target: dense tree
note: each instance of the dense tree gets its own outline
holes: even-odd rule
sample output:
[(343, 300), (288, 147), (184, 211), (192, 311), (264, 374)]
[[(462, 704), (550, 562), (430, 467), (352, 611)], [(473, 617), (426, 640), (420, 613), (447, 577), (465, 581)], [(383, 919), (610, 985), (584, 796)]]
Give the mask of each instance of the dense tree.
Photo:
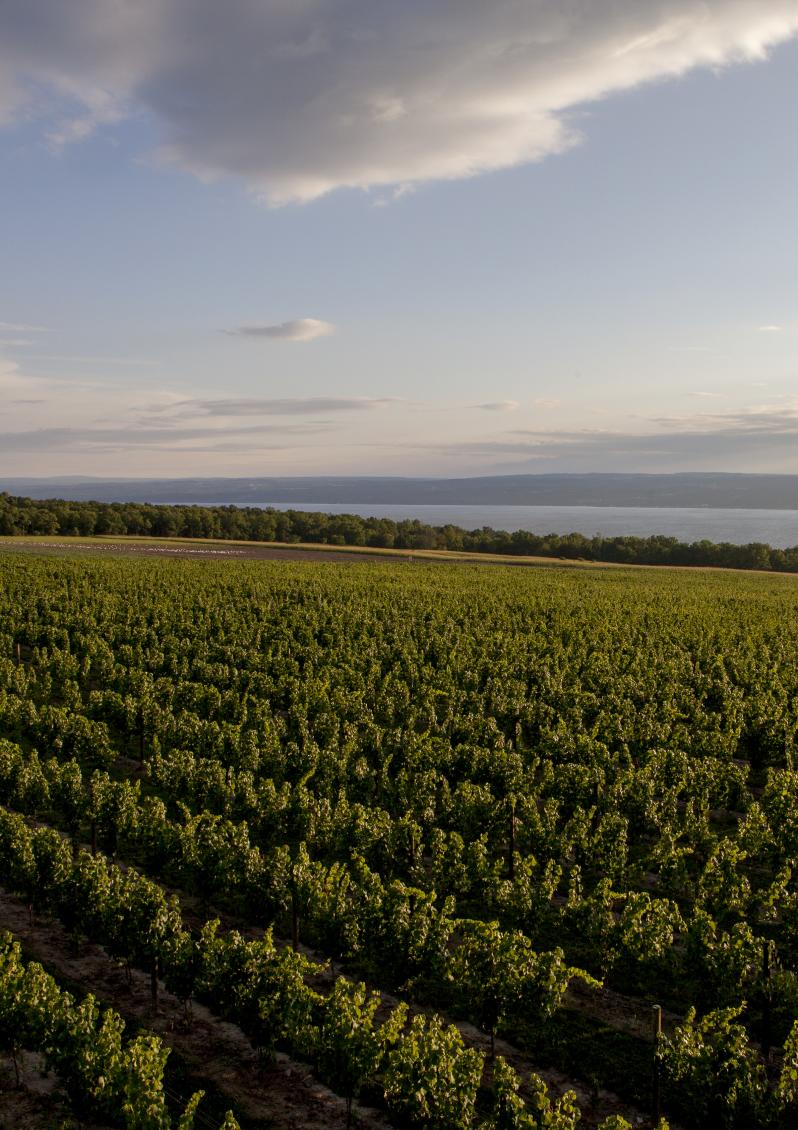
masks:
[(57, 499), (37, 500), (0, 493), (0, 536), (38, 535), (43, 536), (152, 536), (338, 545), (418, 550), (441, 549), (505, 555), (525, 555), (612, 562), (622, 564), (676, 565), (798, 572), (798, 546), (783, 550), (760, 543), (740, 545), (703, 540), (689, 544), (661, 535), (648, 537), (565, 534), (497, 531), (489, 527), (469, 531), (449, 524), (437, 528), (417, 520), (400, 520), (288, 510), (280, 511), (243, 506), (201, 506), (125, 503), (67, 502)]

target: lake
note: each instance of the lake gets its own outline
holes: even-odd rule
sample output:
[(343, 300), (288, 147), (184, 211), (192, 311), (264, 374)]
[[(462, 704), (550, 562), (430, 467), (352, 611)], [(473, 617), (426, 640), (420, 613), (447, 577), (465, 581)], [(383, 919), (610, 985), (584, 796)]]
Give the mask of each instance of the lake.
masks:
[[(500, 531), (528, 530), (539, 534), (576, 532), (589, 536), (634, 535), (644, 537), (662, 533), (688, 543), (701, 540), (739, 544), (763, 542), (775, 547), (784, 548), (798, 545), (798, 510), (605, 507), (582, 506), (464, 505), (337, 504), (308, 502), (304, 503), (261, 503), (262, 508), (286, 509), (389, 518), (395, 520), (416, 519), (434, 526), (450, 524), (470, 530), (488, 526)], [(205, 505), (225, 505), (217, 502)]]

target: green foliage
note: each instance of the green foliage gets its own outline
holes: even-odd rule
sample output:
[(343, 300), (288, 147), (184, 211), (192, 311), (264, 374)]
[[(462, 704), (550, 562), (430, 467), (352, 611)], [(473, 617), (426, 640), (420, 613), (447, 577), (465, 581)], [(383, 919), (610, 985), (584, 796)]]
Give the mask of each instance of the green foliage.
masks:
[(305, 983), (305, 977), (317, 970), (316, 966), (303, 956), (288, 949), (278, 949), (269, 930), (261, 938), (249, 941), (235, 930), (224, 936), (218, 934), (218, 919), (204, 925), (199, 941), (200, 966), (196, 979), (197, 992), (219, 1011), (239, 1023), (259, 1048), (271, 1051), (282, 1041), (307, 1055), (312, 1053), (314, 1040), (311, 1019), (319, 998)]
[(386, 1097), (393, 1112), (425, 1130), (465, 1130), (472, 1125), (476, 1106), (476, 1096), (482, 1073), (482, 1057), (475, 1050), (466, 1048), (456, 1028), (444, 1025), (438, 1016), (428, 1018), (419, 1015), (413, 1018), (410, 1028), (388, 1056), (384, 1076)]
[[(752, 1074), (747, 1085), (718, 1068), (713, 1102), (732, 1123), (748, 1105), (752, 1127), (780, 1118), (790, 1104), (793, 1047), (788, 1041), (780, 1098), (756, 1100), (757, 1037), (779, 1044), (794, 1020), (798, 937), (798, 770), (798, 594), (785, 578), (609, 572), (287, 564), (96, 560), (88, 554), (80, 562), (20, 556), (0, 559), (0, 804), (0, 859), (6, 885), (115, 957), (159, 973), (187, 1005), (195, 994), (243, 1027), (258, 1046), (306, 1055), (347, 1088), (379, 1085), (373, 1000), (342, 980), (340, 1016), (312, 986), (317, 969), (275, 942), (296, 924), (299, 939), (373, 982), (546, 1046), (547, 1059), (580, 1071), (583, 1059), (640, 1103), (648, 1080), (647, 1044), (616, 1030), (590, 1053), (575, 1012), (553, 1017), (568, 984), (585, 1016), (598, 1006), (596, 978), (636, 999), (638, 1012), (659, 999), (676, 1013), (751, 1003), (735, 1020)], [(189, 932), (156, 879), (247, 920), (256, 933)], [(669, 1080), (666, 1099), (687, 1110), (699, 1065), (735, 1041), (706, 1031), (693, 1048), (694, 1066)], [(510, 1118), (520, 1094), (507, 1077), (502, 1102)], [(774, 955), (766, 993), (761, 966), (765, 936)], [(28, 827), (19, 813), (67, 833), (76, 852), (51, 828)], [(80, 849), (84, 843), (124, 860), (125, 868)], [(620, 1048), (634, 1061), (625, 1080)]]
[(320, 1018), (316, 1057), (323, 1078), (350, 1102), (358, 1097), (363, 1084), (377, 1076), (385, 1058), (399, 1039), (406, 1020), (406, 1006), (399, 1004), (382, 1024), (375, 1023), (375, 1016), (380, 1004), (380, 995), (368, 991), (363, 984), (353, 984), (342, 978), (338, 978), (320, 1010)]
[(678, 1084), (681, 1100), (689, 1110), (691, 1123), (697, 1126), (714, 1125), (741, 1128), (768, 1123), (771, 1116), (771, 1099), (764, 1068), (749, 1040), (745, 1028), (739, 1021), (743, 1005), (709, 1013), (698, 1021), (693, 1008), (670, 1037), (662, 1038), (660, 1058), (666, 1079), (670, 1084)]
[(529, 939), (518, 931), (501, 932), (497, 923), (462, 920), (458, 923), (459, 939), (449, 973), (468, 1005), (477, 1015), (478, 1024), (493, 1035), (511, 1010), (522, 1010), (525, 1015), (540, 1018), (548, 1017), (558, 1007), (571, 979), (576, 976), (597, 987), (598, 983), (582, 971), (565, 965), (562, 950), (539, 954), (533, 951)]
[[(13, 1052), (25, 1048), (43, 1054), (48, 1065), (60, 1076), (78, 1110), (87, 1110), (120, 1123), (128, 1130), (168, 1130), (173, 1125), (163, 1090), (163, 1072), (169, 1052), (155, 1035), (142, 1034), (126, 1042), (122, 1017), (109, 1009), (101, 1013), (92, 995), (78, 1003), (35, 963), (24, 964), (19, 946), (7, 933), (0, 935), (0, 1045)], [(189, 1130), (202, 1095), (200, 1091), (191, 1097), (177, 1124), (179, 1130)]]
[(484, 1125), (483, 1130), (525, 1130), (532, 1125), (524, 1101), (519, 1094), (520, 1081), (514, 1069), (502, 1056), (496, 1056), (493, 1061), (491, 1094), (492, 1106), (490, 1117)]
[(784, 1106), (794, 1105), (798, 1100), (798, 1019), (793, 1024), (784, 1045), (784, 1051), (781, 1070), (777, 1087), (777, 1097)]
[(533, 1092), (528, 1105), (533, 1112), (534, 1124), (539, 1130), (573, 1130), (582, 1119), (576, 1101), (576, 1097), (574, 1091), (566, 1091), (560, 1098), (552, 1100), (544, 1082), (539, 1076), (533, 1075), (530, 1080), (530, 1087)]

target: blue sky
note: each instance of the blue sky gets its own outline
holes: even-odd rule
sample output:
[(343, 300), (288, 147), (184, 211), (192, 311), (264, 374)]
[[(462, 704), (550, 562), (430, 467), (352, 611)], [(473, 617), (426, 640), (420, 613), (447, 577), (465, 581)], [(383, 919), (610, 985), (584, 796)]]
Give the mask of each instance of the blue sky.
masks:
[(793, 127), (798, 89), (798, 4), (793, 0), (627, 0), (555, 3), (353, 0), (230, 0), (220, 25), (217, 5), (201, 0), (138, 0), (123, 7), (94, 0), (12, 0), (0, 9), (0, 387), (0, 473), (7, 475), (388, 474), (466, 475), (523, 471), (798, 470), (798, 138)]

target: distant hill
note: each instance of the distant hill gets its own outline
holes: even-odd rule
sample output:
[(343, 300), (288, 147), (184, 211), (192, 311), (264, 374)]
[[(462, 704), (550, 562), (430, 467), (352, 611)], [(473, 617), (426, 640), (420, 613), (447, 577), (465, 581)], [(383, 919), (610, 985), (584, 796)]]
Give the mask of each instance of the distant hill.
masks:
[(55, 478), (51, 479), (0, 478), (0, 491), (35, 498), (56, 497), (71, 500), (251, 505), (272, 503), (285, 509), (293, 504), (414, 505), (523, 505), (645, 507), (695, 507), (773, 509), (798, 509), (798, 475), (710, 473), (656, 474), (607, 474), (600, 473), (496, 476), (442, 479), (386, 477), (303, 477), (128, 479)]

